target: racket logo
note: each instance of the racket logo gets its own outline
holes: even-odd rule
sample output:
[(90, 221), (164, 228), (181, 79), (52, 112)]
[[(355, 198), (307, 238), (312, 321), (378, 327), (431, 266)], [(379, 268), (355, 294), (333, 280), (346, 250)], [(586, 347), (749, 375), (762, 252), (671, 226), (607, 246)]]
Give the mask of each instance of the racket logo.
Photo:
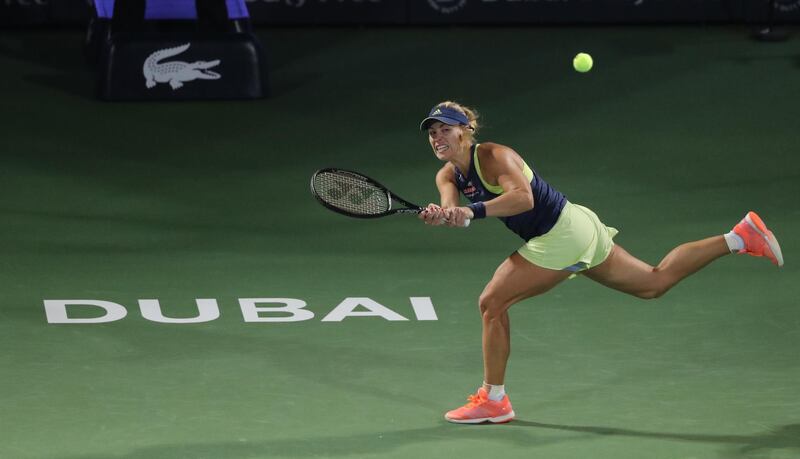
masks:
[(359, 205), (368, 201), (375, 194), (376, 190), (368, 188), (358, 187), (352, 184), (342, 183), (336, 183), (336, 188), (329, 188), (326, 192), (328, 197), (337, 201), (348, 201), (354, 205)]

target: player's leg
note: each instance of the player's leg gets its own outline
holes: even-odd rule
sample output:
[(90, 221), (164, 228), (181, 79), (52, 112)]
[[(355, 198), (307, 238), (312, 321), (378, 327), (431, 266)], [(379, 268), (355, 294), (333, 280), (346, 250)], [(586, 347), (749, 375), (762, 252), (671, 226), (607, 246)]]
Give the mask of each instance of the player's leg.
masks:
[(503, 385), (507, 360), (510, 353), (510, 327), (507, 311), (510, 306), (520, 301), (546, 292), (565, 279), (570, 276), (571, 272), (547, 269), (534, 265), (515, 252), (499, 266), (479, 298), (479, 308), (482, 319), (483, 331), (482, 335), (484, 362), (484, 382), (493, 385)]
[(597, 266), (585, 271), (586, 276), (605, 285), (642, 298), (658, 298), (684, 278), (697, 271), (716, 259), (733, 252), (768, 258), (771, 262), (779, 267), (783, 265), (783, 259), (780, 247), (776, 238), (756, 213), (751, 211), (727, 234), (683, 244), (672, 250), (655, 268), (632, 256), (620, 246), (614, 246), (606, 260)]
[(483, 325), (482, 338), (484, 365), (484, 384), (475, 395), (469, 397), (470, 402), (462, 407), (448, 412), (445, 416), (448, 421), (459, 423), (500, 422), (510, 421), (514, 416), (510, 402), (503, 389), (506, 367), (510, 351), (510, 324), (507, 312), (510, 306), (524, 299), (544, 293), (571, 275), (570, 272), (542, 268), (527, 261), (518, 253), (514, 253), (500, 265), (480, 296), (479, 305)]
[(631, 255), (619, 245), (614, 246), (606, 260), (597, 266), (582, 272), (585, 276), (612, 288), (646, 299), (659, 297), (684, 278), (697, 271), (718, 258), (730, 253), (729, 247), (722, 235), (683, 244), (670, 251), (658, 265), (654, 267)]

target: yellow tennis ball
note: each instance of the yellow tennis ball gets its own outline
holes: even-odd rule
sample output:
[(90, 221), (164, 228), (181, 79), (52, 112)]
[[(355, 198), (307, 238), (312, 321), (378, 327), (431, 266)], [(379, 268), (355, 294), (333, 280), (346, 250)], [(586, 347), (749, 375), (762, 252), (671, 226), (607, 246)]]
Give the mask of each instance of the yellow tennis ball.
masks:
[(578, 53), (573, 60), (573, 65), (575, 70), (582, 73), (588, 72), (592, 68), (593, 64), (593, 59), (589, 54), (585, 53)]

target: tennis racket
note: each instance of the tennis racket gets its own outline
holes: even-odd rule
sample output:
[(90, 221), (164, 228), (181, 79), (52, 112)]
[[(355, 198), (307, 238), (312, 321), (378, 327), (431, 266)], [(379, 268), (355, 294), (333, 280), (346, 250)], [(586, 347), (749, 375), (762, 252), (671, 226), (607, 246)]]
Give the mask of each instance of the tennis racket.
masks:
[[(336, 168), (325, 168), (315, 172), (311, 179), (311, 191), (315, 198), (324, 206), (333, 211), (347, 216), (359, 218), (376, 218), (394, 214), (418, 214), (425, 209), (421, 206), (414, 204), (398, 196), (376, 181), (360, 173)], [(471, 220), (467, 219), (463, 227), (468, 226)]]

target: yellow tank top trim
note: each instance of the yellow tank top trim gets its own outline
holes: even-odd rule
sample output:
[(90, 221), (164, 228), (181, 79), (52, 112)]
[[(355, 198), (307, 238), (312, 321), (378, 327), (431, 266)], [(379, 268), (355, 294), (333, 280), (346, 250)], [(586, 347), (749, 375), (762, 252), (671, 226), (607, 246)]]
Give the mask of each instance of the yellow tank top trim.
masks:
[[(501, 185), (490, 185), (484, 178), (480, 166), (478, 158), (478, 146), (481, 144), (475, 144), (473, 152), (473, 162), (474, 162), (476, 171), (485, 189), (493, 194), (502, 195), (504, 191)], [(529, 182), (533, 180), (534, 174), (532, 170), (523, 159), (523, 173)]]

